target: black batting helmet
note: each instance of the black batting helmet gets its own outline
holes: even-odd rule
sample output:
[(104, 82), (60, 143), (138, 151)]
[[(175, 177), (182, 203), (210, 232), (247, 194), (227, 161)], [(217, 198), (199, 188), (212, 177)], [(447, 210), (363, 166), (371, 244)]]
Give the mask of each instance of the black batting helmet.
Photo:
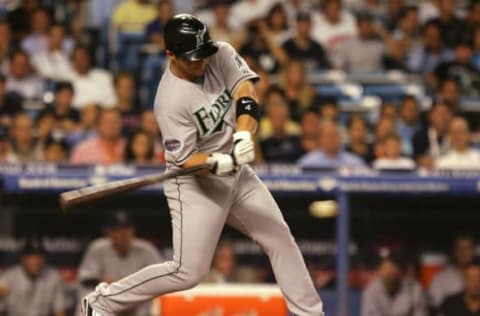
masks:
[(208, 57), (217, 52), (218, 48), (217, 44), (211, 40), (206, 25), (202, 23), (199, 19), (192, 15), (188, 14), (178, 14), (169, 19), (165, 25), (164, 30), (164, 35), (165, 47), (177, 56), (185, 58), (192, 61), (196, 61)]

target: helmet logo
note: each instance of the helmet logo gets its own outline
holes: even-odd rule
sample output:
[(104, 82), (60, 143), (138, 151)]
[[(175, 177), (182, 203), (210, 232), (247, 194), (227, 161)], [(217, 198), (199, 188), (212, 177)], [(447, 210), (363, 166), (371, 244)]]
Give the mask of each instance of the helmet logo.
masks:
[(204, 41), (205, 31), (206, 33), (206, 27), (204, 27), (198, 31), (195, 36), (196, 38), (196, 47), (198, 47), (202, 45)]

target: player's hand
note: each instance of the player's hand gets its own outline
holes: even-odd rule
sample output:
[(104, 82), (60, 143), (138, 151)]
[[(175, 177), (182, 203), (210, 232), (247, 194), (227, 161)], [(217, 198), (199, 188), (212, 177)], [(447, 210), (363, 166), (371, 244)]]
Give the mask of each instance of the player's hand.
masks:
[(254, 146), (254, 142), (253, 142), (251, 133), (248, 131), (240, 131), (233, 134), (233, 139), (234, 145), (232, 154), (236, 165), (242, 165), (253, 162), (255, 158)]
[(234, 172), (235, 168), (234, 160), (232, 156), (233, 155), (228, 154), (218, 153), (211, 153), (208, 158), (206, 162), (211, 165), (210, 170), (213, 173), (217, 175), (222, 176), (228, 175)]

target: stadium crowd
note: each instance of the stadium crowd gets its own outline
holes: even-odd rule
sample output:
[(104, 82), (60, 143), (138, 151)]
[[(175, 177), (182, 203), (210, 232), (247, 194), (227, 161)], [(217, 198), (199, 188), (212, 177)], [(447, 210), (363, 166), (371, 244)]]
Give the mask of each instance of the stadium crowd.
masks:
[[(213, 39), (230, 41), (261, 78), (256, 90), (264, 111), (258, 136), (257, 161), (269, 163), (297, 163), (304, 168), (372, 167), (377, 169), (452, 168), (479, 168), (480, 154), (472, 148), (472, 137), (480, 128), (475, 112), (466, 114), (460, 103), (463, 99), (480, 97), (480, 1), (455, 1), (357, 0), (291, 1), (257, 0), (236, 2), (225, 0), (199, 1), (149, 1), (145, 0), (111, 1), (30, 1), (11, 1), (2, 8), (3, 18), (0, 22), (0, 161), (12, 163), (38, 161), (81, 163), (116, 163), (163, 164), (162, 143), (152, 110), (156, 86), (166, 59), (163, 49), (162, 26), (173, 13), (189, 8), (209, 24)], [(385, 73), (394, 70), (420, 77), (433, 101), (426, 108), (416, 95), (403, 94), (396, 103), (385, 100), (374, 115), (342, 111), (340, 100), (321, 94), (310, 79), (313, 74), (337, 71), (353, 74)]]
[[(11, 0), (0, 4), (0, 163), (42, 162), (82, 164), (112, 164), (117, 163), (164, 164), (162, 140), (153, 111), (155, 89), (167, 60), (163, 47), (163, 24), (176, 12), (193, 12), (209, 25), (212, 39), (230, 42), (261, 78), (256, 87), (263, 113), (257, 138), (257, 163), (295, 163), (306, 169), (361, 168), (414, 170), (453, 169), (480, 169), (480, 152), (475, 149), (475, 136), (480, 130), (478, 111), (480, 107), (480, 1), (429, 0), (419, 1), (397, 0), (310, 0), (204, 0), (82, 0)], [(452, 265), (433, 281), (428, 301), (416, 281), (407, 272), (403, 257), (389, 250), (378, 255), (378, 278), (367, 287), (363, 300), (362, 315), (478, 315), (480, 308), (480, 263), (474, 256), (474, 242), (471, 236), (461, 236), (455, 243)], [(432, 102), (427, 106), (414, 94), (404, 94), (393, 102), (386, 100), (372, 113), (344, 111), (341, 100), (320, 93), (313, 78), (317, 75), (335, 71), (353, 75), (399, 72), (419, 78)], [(207, 277), (214, 281), (227, 282), (235, 278), (233, 253), (228, 243), (222, 243), (215, 260), (218, 264)], [(43, 267), (44, 250), (36, 244), (27, 244), (20, 255), (27, 274), (38, 276)], [(69, 299), (51, 295), (46, 298), (38, 296), (40, 306), (48, 299), (57, 316), (65, 315)], [(19, 267), (15, 267), (0, 277), (0, 299), (13, 289), (10, 280), (18, 280)], [(91, 275), (93, 270), (88, 265), (82, 267), (83, 287), (111, 275)], [(58, 280), (54, 274), (45, 284), (56, 289), (41, 294), (57, 293)], [(467, 112), (462, 105), (465, 99), (476, 101), (476, 110)], [(94, 257), (95, 243), (86, 255)], [(102, 239), (100, 245), (108, 248), (106, 239)], [(9, 306), (4, 298), (0, 307)], [(126, 274), (121, 270), (116, 278)]]

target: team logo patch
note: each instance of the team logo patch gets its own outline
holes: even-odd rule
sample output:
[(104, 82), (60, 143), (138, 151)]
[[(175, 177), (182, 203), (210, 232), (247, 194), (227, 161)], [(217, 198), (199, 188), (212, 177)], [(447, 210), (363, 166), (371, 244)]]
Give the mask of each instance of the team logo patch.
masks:
[(170, 139), (166, 139), (164, 142), (164, 146), (166, 150), (167, 151), (173, 153), (180, 151), (183, 147), (183, 143), (181, 140), (172, 138)]

